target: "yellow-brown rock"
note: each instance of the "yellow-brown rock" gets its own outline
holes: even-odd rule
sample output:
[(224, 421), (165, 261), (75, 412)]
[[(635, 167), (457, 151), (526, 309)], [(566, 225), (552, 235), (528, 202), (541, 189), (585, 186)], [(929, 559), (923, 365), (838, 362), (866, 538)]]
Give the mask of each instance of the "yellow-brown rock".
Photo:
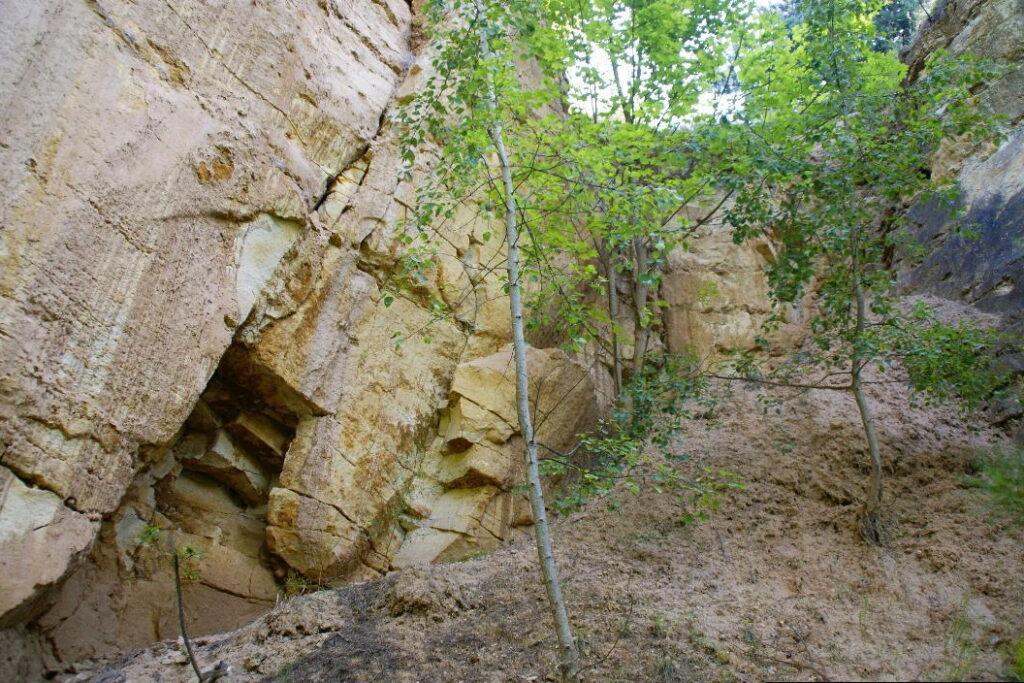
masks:
[(0, 592), (0, 627), (9, 626), (30, 616), (47, 589), (63, 578), (65, 558), (75, 558), (88, 552), (99, 524), (82, 514), (70, 510), (51, 492), (28, 486), (7, 471), (0, 468), (0, 573), (3, 577), (3, 588)]
[[(454, 370), (449, 407), (440, 421), (438, 439), (422, 461), (421, 472), (436, 483), (421, 480), (408, 497), (412, 527), (391, 562), (395, 568), (456, 560), (476, 552), (491, 549), (513, 536), (514, 527), (532, 523), (522, 495), (511, 492), (513, 485), (523, 483), (524, 444), (519, 434), (511, 347), (507, 345), (491, 355), (463, 362)], [(557, 450), (569, 450), (596, 420), (602, 404), (590, 372), (561, 350), (528, 348), (527, 358), (530, 372), (530, 402), (539, 444)]]
[(763, 252), (750, 243), (734, 245), (730, 230), (716, 227), (702, 231), (686, 251), (678, 247), (669, 254), (667, 271), (663, 278), (661, 294), (668, 305), (664, 315), (665, 332), (668, 349), (673, 353), (692, 353), (701, 358), (710, 358), (732, 348), (746, 349), (753, 346), (754, 337), (761, 333), (761, 326), (772, 312), (764, 269), (769, 264)]
[[(358, 373), (359, 356), (337, 325), (377, 306), (377, 285), (356, 267), (360, 240), (333, 248), (325, 197), (345, 194), (344, 182), (356, 183), (363, 207), (345, 214), (370, 230), (382, 216), (396, 226), (393, 196), (395, 148), (373, 157), (381, 166), (359, 186), (391, 102), (411, 61), (411, 9), (404, 0), (264, 2), (164, 3), (0, 0), (0, 119), (0, 343), (0, 475), (6, 495), (0, 497), (3, 538), (23, 551), (2, 553), (1, 612), (22, 616), (48, 598), (56, 601), (45, 627), (63, 656), (79, 656), (171, 635), (146, 623), (172, 624), (173, 609), (154, 617), (147, 601), (165, 608), (166, 576), (139, 555), (138, 534), (147, 524), (165, 525), (208, 549), (204, 601), (218, 613), (200, 624), (200, 631), (233, 626), (271, 599), (273, 580), (266, 558), (265, 507), (298, 421), (341, 411), (339, 386)], [(99, 594), (80, 610), (71, 595), (44, 595), (87, 555), (105, 516), (101, 540), (67, 589), (81, 594), (84, 585), (121, 586), (122, 601)], [(240, 387), (216, 416), (196, 401), (218, 368)], [(214, 450), (192, 457), (175, 443), (220, 429), (242, 450), (226, 454)], [(427, 362), (426, 400), (415, 416), (399, 415), (396, 422), (434, 419), (435, 399), (447, 390), (443, 372)], [(288, 339), (282, 323), (279, 348), (293, 350), (264, 365), (258, 350), (275, 348), (273, 323), (293, 315), (316, 334)], [(209, 487), (228, 496), (221, 513), (190, 508), (179, 493), (210, 502)], [(384, 320), (358, 341), (384, 343)], [(387, 375), (352, 388), (385, 387)], [(369, 403), (348, 402), (354, 416)]]

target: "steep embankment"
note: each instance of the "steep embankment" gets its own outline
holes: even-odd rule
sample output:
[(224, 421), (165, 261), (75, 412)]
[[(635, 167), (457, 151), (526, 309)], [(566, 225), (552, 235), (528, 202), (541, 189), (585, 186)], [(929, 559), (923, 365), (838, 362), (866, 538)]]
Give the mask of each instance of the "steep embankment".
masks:
[[(687, 500), (669, 493), (616, 496), (622, 508), (611, 512), (605, 499), (556, 524), (555, 532), (574, 624), (585, 651), (588, 680), (875, 680), (996, 679), (1007, 669), (1009, 643), (1024, 634), (1024, 534), (997, 522), (963, 478), (997, 434), (950, 411), (907, 407), (907, 392), (890, 386), (872, 391), (885, 457), (892, 540), (886, 548), (869, 548), (857, 537), (856, 513), (863, 496), (868, 461), (853, 400), (845, 393), (816, 391), (803, 395), (768, 393), (723, 386), (713, 420), (691, 423), (674, 448), (693, 456), (693, 467), (725, 468), (740, 475), (747, 488), (724, 497), (707, 522), (683, 525)], [(555, 672), (552, 632), (531, 544), (524, 540), (487, 556), (461, 563), (409, 570), (375, 581), (289, 600), (238, 632), (201, 639), (197, 654), (205, 667), (224, 662), (233, 670), (228, 680), (298, 680), (494, 681), (545, 680)], [(82, 665), (81, 680), (188, 680), (191, 676), (179, 643), (166, 643), (118, 661)]]
[[(907, 292), (933, 294), (949, 300), (965, 302), (980, 310), (1002, 316), (1002, 327), (1017, 340), (1024, 338), (1024, 4), (1019, 0), (952, 0), (942, 4), (905, 57), (914, 78), (924, 69), (927, 57), (940, 49), (955, 55), (976, 55), (999, 65), (1001, 71), (993, 81), (982, 85), (976, 94), (978, 103), (1004, 118), (1006, 137), (997, 148), (962, 139), (945, 141), (933, 160), (933, 173), (944, 178), (957, 177), (962, 192), (958, 206), (965, 214), (962, 219), (975, 236), (954, 234), (951, 213), (932, 203), (910, 208), (909, 217), (919, 225), (918, 236), (929, 252), (923, 259), (898, 266)], [(1008, 401), (997, 407), (995, 420), (1020, 429), (1021, 404)], [(1024, 358), (1018, 344), (1010, 344), (1002, 358), (1019, 373), (1024, 373)]]

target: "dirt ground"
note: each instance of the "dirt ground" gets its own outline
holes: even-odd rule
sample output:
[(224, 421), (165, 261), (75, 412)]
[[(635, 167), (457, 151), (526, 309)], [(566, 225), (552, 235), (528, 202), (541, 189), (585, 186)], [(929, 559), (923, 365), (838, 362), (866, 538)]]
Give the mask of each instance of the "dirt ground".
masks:
[[(795, 396), (734, 385), (718, 388), (723, 396), (711, 419), (689, 423), (675, 450), (691, 455), (690, 466), (720, 468), (735, 472), (746, 486), (725, 496), (707, 521), (684, 524), (690, 503), (672, 492), (627, 494), (592, 501), (586, 509), (555, 524), (556, 547), (576, 632), (584, 654), (587, 681), (923, 680), (992, 680), (1007, 676), (1010, 644), (1024, 635), (1024, 533), (999, 521), (964, 479), (999, 436), (977, 425), (965, 424), (954, 410), (910, 407), (905, 389), (895, 385), (872, 385), (886, 471), (886, 496), (890, 538), (883, 548), (867, 546), (857, 534), (857, 511), (866, 485), (868, 458), (852, 396), (820, 390)], [(531, 545), (519, 544), (473, 560), (392, 574), (384, 579), (293, 599), (233, 633), (199, 639), (198, 657), (205, 668), (223, 662), (232, 669), (224, 681), (534, 681), (555, 679), (553, 636)], [(79, 680), (126, 681), (191, 680), (179, 643), (166, 642), (119, 659), (78, 664)]]

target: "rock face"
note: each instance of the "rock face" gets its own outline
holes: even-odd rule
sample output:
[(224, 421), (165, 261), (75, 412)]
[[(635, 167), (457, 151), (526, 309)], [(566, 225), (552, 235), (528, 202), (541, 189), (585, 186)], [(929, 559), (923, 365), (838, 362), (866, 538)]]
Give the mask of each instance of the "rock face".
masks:
[[(714, 359), (731, 350), (746, 350), (755, 348), (757, 338), (765, 334), (764, 325), (772, 315), (778, 312), (770, 298), (766, 270), (775, 257), (773, 246), (766, 240), (749, 241), (738, 245), (733, 242), (731, 229), (724, 224), (700, 229), (687, 250), (678, 248), (670, 252), (660, 294), (667, 305), (664, 315), (664, 335), (667, 349), (674, 354), (692, 354), (702, 359)], [(772, 351), (777, 352), (798, 346), (803, 334), (799, 306), (783, 312), (787, 322), (767, 334)]]
[[(974, 240), (955, 235), (949, 212), (930, 204), (912, 207), (910, 215), (920, 226), (918, 235), (930, 250), (924, 261), (903, 264), (903, 279), (906, 291), (931, 293), (944, 298), (966, 302), (986, 312), (1003, 315), (1005, 329), (1018, 338), (1024, 333), (1024, 60), (1024, 3), (1019, 0), (952, 0), (944, 4), (932, 23), (925, 27), (906, 58), (913, 78), (922, 71), (927, 57), (940, 48), (954, 55), (971, 54), (990, 59), (1003, 69), (996, 80), (983, 86), (977, 99), (991, 111), (1006, 117), (1007, 135), (998, 148), (988, 145), (980, 147), (965, 141), (947, 141), (934, 157), (932, 172), (942, 177), (957, 177), (961, 189), (960, 206), (966, 213), (964, 223), (978, 235)], [(1024, 358), (1017, 352), (1004, 356), (1018, 371), (1024, 371)], [(1019, 414), (1019, 407), (996, 417), (1005, 421)]]
[[(412, 290), (396, 284), (417, 183), (431, 172), (422, 160), (407, 178), (389, 115), (395, 102), (414, 94), (430, 66), (419, 45), (416, 4), (400, 0), (232, 0), (138, 3), (131, 0), (0, 0), (0, 197), (0, 574), (0, 680), (25, 679), (77, 659), (176, 635), (176, 618), (167, 542), (203, 552), (183, 590), (192, 634), (230, 629), (266, 609), (284, 592), (383, 574), (391, 569), (464, 558), (515, 537), (532, 521), (519, 484), (522, 441), (515, 428), (508, 308), (496, 270), (505, 255), (487, 234), (501, 231), (465, 207), (437, 229), (445, 238)], [(726, 232), (708, 232), (690, 253), (674, 253), (664, 282), (666, 347), (708, 355), (733, 346), (749, 347), (768, 311), (761, 268), (772, 256), (767, 246), (733, 247)], [(609, 375), (593, 350), (574, 358), (554, 348), (534, 348), (531, 397), (543, 446), (564, 452), (609, 404)], [(964, 163), (971, 207), (994, 206), (992, 252), (1019, 209), (1020, 135), (993, 155)], [(977, 301), (1018, 301), (1021, 261), (981, 257)], [(996, 0), (951, 6), (948, 36), (967, 33), (971, 22), (1019, 18), (1019, 3)], [(1007, 57), (1019, 49), (1008, 44), (988, 47)], [(993, 99), (1009, 113), (1020, 98)], [(453, 313), (437, 315), (439, 300)]]
[[(409, 8), (403, 3), (361, 3), (344, 17), (311, 1), (283, 8), (274, 3), (229, 2), (142, 6), (129, 2), (11, 2), (0, 6), (4, 19), (0, 152), (6, 171), (0, 181), (3, 273), (0, 283), (3, 466), (25, 482), (50, 492), (70, 509), (55, 524), (77, 530), (81, 515), (111, 515), (140, 466), (140, 450), (169, 442), (185, 420), (239, 326), (245, 320), (285, 254), (300, 242), (327, 238), (313, 211), (329, 182), (364, 155), (408, 60)], [(55, 567), (68, 567), (81, 548), (68, 548), (52, 557)], [(371, 49), (359, 37), (373, 34), (381, 46)], [(323, 43), (347, 44), (346, 50), (321, 50)]]
[[(526, 495), (512, 491), (512, 485), (524, 481), (521, 472), (523, 441), (516, 434), (515, 378), (511, 344), (489, 356), (460, 364), (455, 370), (448, 407), (442, 414), (437, 435), (423, 462), (422, 474), (408, 497), (408, 508), (401, 521), (409, 531), (391, 563), (397, 568), (453, 560), (472, 552), (491, 549), (512, 537), (517, 529), (533, 522)], [(536, 437), (541, 446), (563, 452), (575, 444), (578, 435), (592, 426), (608, 406), (599, 399), (590, 372), (559, 349), (530, 349), (526, 357), (531, 371), (530, 400), (532, 412), (536, 417)]]
[[(442, 229), (445, 241), (414, 291), (397, 288), (396, 273), (417, 182), (430, 168), (417, 167), (408, 179), (388, 116), (394, 101), (415, 91), (430, 61), (417, 52), (416, 13), (406, 0), (331, 0), (138, 3), (127, 0), (0, 2), (0, 159), (7, 170), (0, 177), (0, 410), (0, 629), (0, 640), (13, 655), (0, 662), (0, 679), (24, 678), (69, 661), (176, 634), (167, 540), (202, 551), (184, 594), (193, 634), (233, 627), (270, 606), (282, 591), (380, 574), (398, 566), (453, 559), (494, 546), (531, 521), (515, 485), (522, 446), (510, 407), (508, 308), (499, 278), (490, 274), (504, 256), (490, 226), (466, 208)], [(539, 432), (552, 448), (568, 448), (601, 408), (592, 379), (608, 374), (552, 349), (534, 350), (537, 410), (546, 417)], [(438, 317), (435, 300), (444, 301), (455, 314)]]
[(42, 591), (52, 586), (63, 577), (66, 558), (78, 558), (87, 551), (99, 525), (85, 516), (65, 507), (59, 497), (49, 491), (27, 486), (7, 470), (0, 470), (0, 570), (4, 577), (4, 590), (0, 596), (0, 613), (4, 614), (2, 625), (11, 625), (31, 612)]

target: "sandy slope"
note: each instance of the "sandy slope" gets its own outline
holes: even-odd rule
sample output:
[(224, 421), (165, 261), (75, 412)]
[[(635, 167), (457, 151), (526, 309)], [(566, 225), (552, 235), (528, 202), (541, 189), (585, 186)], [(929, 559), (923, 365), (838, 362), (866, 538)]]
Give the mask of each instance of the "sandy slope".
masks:
[[(866, 547), (857, 535), (855, 518), (868, 467), (853, 400), (843, 393), (819, 391), (793, 397), (778, 392), (765, 396), (737, 385), (718, 388), (724, 396), (712, 420), (689, 424), (677, 447), (696, 463), (734, 470), (746, 483), (746, 489), (729, 495), (707, 523), (682, 525), (687, 503), (671, 493), (618, 496), (622, 508), (609, 512), (606, 499), (555, 525), (559, 554), (589, 680), (879, 680), (996, 679), (1006, 671), (1008, 642), (1024, 635), (1024, 534), (993, 519), (977, 492), (962, 484), (974, 461), (998, 436), (982, 428), (966, 426), (952, 409), (909, 408), (904, 388), (890, 385), (873, 387), (886, 463), (892, 538), (885, 548)], [(554, 670), (552, 638), (531, 546), (520, 544), (468, 562), (393, 574), (385, 579), (294, 599), (237, 632), (201, 639), (198, 653), (205, 667), (224, 661), (232, 666), (228, 680), (528, 681), (549, 678)], [(165, 643), (117, 660), (81, 664), (81, 679), (189, 681), (190, 672), (177, 644)]]

